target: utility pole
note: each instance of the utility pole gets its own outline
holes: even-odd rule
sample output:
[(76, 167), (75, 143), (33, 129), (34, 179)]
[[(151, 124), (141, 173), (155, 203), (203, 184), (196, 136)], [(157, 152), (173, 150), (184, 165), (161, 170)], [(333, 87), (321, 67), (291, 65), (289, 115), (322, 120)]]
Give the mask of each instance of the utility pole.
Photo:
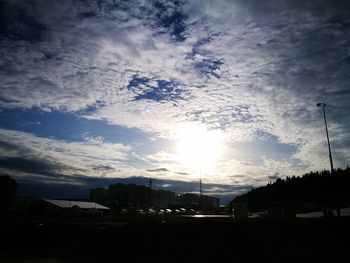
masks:
[(327, 105), (324, 103), (319, 103), (318, 102), (317, 107), (322, 107), (323, 111), (324, 120), (325, 124), (327, 140), (328, 144), (329, 155), (331, 170), (332, 175), (334, 172), (333, 161), (332, 157), (331, 148), (329, 137), (327, 123), (326, 117), (325, 108)]

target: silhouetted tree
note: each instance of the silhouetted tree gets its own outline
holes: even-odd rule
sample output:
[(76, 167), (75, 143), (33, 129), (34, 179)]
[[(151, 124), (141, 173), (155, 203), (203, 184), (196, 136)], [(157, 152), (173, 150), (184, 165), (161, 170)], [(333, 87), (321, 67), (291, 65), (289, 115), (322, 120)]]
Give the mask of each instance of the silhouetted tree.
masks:
[(244, 202), (247, 204), (249, 211), (255, 211), (264, 210), (276, 205), (278, 205), (288, 209), (302, 208), (305, 202), (312, 202), (317, 203), (325, 208), (328, 207), (338, 208), (350, 205), (350, 193), (349, 189), (350, 183), (350, 168), (348, 167), (345, 169), (337, 169), (331, 174), (328, 170), (311, 172), (299, 177), (294, 176), (283, 179), (279, 178), (273, 183), (253, 189), (247, 193), (239, 196), (232, 200), (231, 202)]

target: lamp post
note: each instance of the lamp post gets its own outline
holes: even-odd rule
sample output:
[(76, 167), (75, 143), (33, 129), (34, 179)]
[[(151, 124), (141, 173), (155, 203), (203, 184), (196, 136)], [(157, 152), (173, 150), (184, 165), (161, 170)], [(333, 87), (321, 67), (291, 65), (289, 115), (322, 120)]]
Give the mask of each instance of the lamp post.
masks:
[(203, 208), (203, 204), (202, 199), (203, 201), (202, 190), (202, 177), (200, 174), (200, 203), (199, 207), (202, 212)]
[(317, 103), (317, 107), (322, 107), (324, 119), (326, 131), (327, 140), (328, 144), (329, 156), (331, 169), (331, 173), (335, 172), (334, 171), (332, 156), (330, 143), (328, 131), (326, 116), (325, 111), (326, 104), (322, 102), (323, 103)]

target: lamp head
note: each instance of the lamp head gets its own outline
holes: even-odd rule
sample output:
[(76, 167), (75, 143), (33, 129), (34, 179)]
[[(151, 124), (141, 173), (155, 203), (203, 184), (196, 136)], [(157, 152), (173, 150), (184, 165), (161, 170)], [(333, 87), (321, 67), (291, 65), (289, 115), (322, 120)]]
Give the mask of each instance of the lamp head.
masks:
[(317, 103), (317, 107), (326, 107), (326, 104), (322, 102), (323, 103)]

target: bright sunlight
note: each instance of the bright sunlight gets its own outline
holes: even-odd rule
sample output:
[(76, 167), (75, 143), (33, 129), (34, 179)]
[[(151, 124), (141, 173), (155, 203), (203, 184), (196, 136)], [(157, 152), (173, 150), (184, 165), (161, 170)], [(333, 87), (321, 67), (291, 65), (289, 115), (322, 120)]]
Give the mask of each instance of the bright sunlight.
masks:
[(180, 129), (178, 138), (177, 151), (179, 156), (182, 162), (186, 167), (194, 172), (197, 172), (203, 174), (209, 174), (215, 172), (215, 165), (219, 158), (221, 154), (220, 135), (218, 131), (208, 131), (205, 127), (201, 126), (193, 125), (188, 125)]

